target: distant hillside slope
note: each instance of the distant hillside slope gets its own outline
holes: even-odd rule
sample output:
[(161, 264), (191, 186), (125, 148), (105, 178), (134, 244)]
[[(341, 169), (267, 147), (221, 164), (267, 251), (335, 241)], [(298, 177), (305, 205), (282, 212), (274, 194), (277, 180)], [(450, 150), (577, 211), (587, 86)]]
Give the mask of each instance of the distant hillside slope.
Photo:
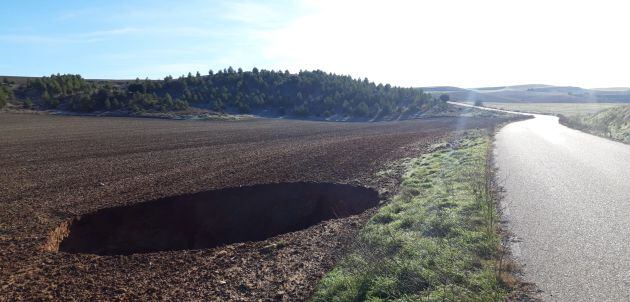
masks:
[(589, 115), (565, 116), (560, 116), (560, 122), (568, 126), (594, 134), (606, 137), (626, 143), (630, 143), (630, 105), (616, 107), (607, 109)]
[(549, 102), (556, 103), (616, 102), (621, 103), (630, 103), (630, 88), (618, 88), (586, 89), (578, 87), (566, 86), (554, 86), (538, 84), (532, 84), (530, 85), (500, 86), (498, 87), (487, 87), (471, 89), (453, 88), (447, 86), (441, 87), (430, 87), (431, 92), (448, 94), (452, 100), (457, 101), (476, 102), (474, 101), (504, 103), (545, 103)]
[(297, 74), (279, 71), (259, 70), (255, 68), (251, 71), (235, 70), (231, 67), (215, 73), (211, 71), (206, 75), (190, 74), (177, 78), (167, 77), (162, 80), (87, 80), (78, 75), (54, 75), (38, 78), (10, 77), (2, 79), (3, 97), (23, 103), (25, 107), (37, 109), (55, 109), (86, 112), (101, 111), (118, 111), (134, 113), (180, 111), (191, 106), (219, 112), (262, 113), (268, 115), (310, 117), (328, 117), (333, 116), (366, 118), (405, 117), (446, 107), (445, 99), (436, 98), (421, 90), (372, 83), (367, 79), (354, 79), (350, 77), (317, 71), (302, 71)]

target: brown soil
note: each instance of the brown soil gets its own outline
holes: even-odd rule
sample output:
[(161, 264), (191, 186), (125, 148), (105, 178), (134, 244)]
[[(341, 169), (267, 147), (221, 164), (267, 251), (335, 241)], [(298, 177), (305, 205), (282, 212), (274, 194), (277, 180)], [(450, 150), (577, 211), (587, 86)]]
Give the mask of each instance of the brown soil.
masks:
[(335, 123), (261, 119), (235, 122), (206, 122), (118, 118), (71, 117), (23, 114), (0, 114), (0, 250), (0, 301), (37, 300), (177, 300), (243, 301), (303, 300), (311, 294), (318, 279), (334, 265), (373, 210), (344, 218), (327, 220), (302, 230), (281, 234), (261, 241), (236, 243), (205, 249), (164, 248), (169, 251), (108, 256), (79, 253), (55, 252), (56, 246), (72, 233), (72, 219), (78, 216), (88, 217), (115, 207), (129, 208), (138, 203), (180, 195), (232, 187), (289, 182), (314, 182), (351, 184), (374, 188), (383, 194), (394, 189), (397, 172), (389, 178), (375, 177), (376, 172), (389, 169), (392, 162), (403, 157), (417, 156), (429, 145), (443, 140), (455, 131), (479, 127), (491, 127), (500, 121), (488, 118), (439, 118), (399, 122), (367, 123)]

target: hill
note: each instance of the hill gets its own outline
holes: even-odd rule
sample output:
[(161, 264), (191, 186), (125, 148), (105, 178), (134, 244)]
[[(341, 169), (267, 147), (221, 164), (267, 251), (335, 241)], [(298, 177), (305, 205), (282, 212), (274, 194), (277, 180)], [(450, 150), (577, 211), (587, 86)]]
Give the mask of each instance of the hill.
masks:
[(78, 75), (52, 75), (48, 77), (34, 78), (11, 77), (3, 79), (4, 98), (23, 103), (27, 108), (64, 110), (79, 112), (112, 111), (135, 113), (181, 111), (191, 106), (217, 112), (236, 113), (248, 113), (279, 116), (314, 117), (350, 117), (375, 119), (411, 116), (437, 108), (444, 108), (446, 103), (421, 90), (372, 83), (367, 79), (360, 79), (318, 71), (304, 71), (294, 74), (288, 72), (260, 70), (255, 68), (251, 71), (235, 70), (231, 67), (215, 73), (211, 71), (203, 77), (199, 72), (176, 78), (168, 76), (162, 80), (87, 80)]
[(594, 134), (627, 143), (630, 143), (630, 105), (627, 105), (606, 109), (593, 114), (572, 116), (560, 116), (560, 122), (570, 127), (585, 131)]

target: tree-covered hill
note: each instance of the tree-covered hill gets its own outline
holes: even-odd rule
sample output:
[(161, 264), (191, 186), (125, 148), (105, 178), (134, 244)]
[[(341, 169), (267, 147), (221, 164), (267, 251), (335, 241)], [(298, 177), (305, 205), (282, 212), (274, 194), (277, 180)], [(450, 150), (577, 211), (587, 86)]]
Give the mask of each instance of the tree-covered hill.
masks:
[(191, 106), (222, 112), (255, 113), (309, 117), (328, 117), (334, 115), (349, 117), (359, 117), (372, 118), (407, 116), (426, 111), (436, 107), (445, 107), (444, 99), (437, 99), (419, 89), (395, 87), (388, 85), (376, 84), (365, 79), (354, 79), (349, 76), (337, 75), (320, 71), (302, 71), (296, 74), (278, 71), (259, 70), (255, 68), (251, 71), (235, 70), (231, 67), (215, 73), (211, 70), (207, 75), (195, 74), (174, 78), (169, 76), (161, 80), (109, 81), (84, 79), (79, 75), (56, 75), (28, 80), (24, 83), (14, 85), (13, 92), (15, 99), (23, 101), (26, 105), (44, 109), (56, 109), (87, 112), (98, 111), (126, 111), (131, 113), (176, 111), (185, 109)]

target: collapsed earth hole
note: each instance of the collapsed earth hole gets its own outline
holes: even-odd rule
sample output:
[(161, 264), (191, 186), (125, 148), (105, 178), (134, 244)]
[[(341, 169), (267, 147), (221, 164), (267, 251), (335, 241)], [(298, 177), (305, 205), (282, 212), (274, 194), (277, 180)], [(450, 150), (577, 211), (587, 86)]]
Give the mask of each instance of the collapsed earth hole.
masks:
[(63, 224), (53, 231), (45, 248), (51, 251), (60, 251), (72, 253), (86, 253), (104, 255), (123, 255), (140, 253), (210, 248), (232, 243), (263, 240), (276, 235), (303, 229), (329, 219), (345, 217), (359, 213), (378, 204), (378, 193), (372, 189), (350, 185), (326, 183), (280, 183), (214, 190), (159, 199), (133, 205), (103, 209), (73, 219)]

